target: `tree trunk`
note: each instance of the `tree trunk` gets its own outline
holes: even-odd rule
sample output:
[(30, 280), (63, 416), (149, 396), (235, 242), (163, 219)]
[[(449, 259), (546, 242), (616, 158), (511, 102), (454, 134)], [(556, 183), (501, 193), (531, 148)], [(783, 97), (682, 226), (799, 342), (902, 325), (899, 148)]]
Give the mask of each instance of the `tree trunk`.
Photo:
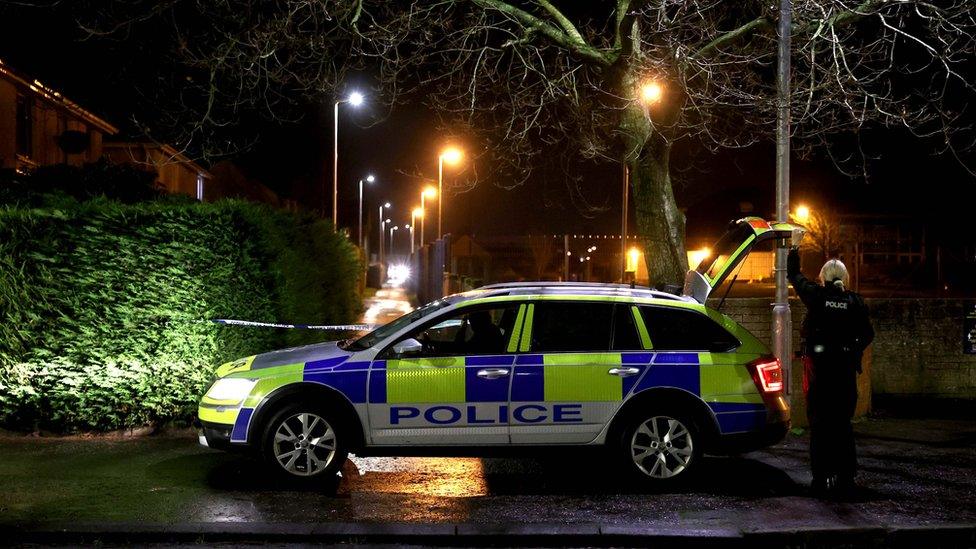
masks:
[(653, 136), (640, 148), (636, 158), (628, 159), (635, 206), (638, 231), (643, 248), (651, 285), (681, 284), (688, 269), (687, 255), (685, 249), (685, 217), (676, 204), (670, 178), (669, 167), (670, 145), (657, 136)]

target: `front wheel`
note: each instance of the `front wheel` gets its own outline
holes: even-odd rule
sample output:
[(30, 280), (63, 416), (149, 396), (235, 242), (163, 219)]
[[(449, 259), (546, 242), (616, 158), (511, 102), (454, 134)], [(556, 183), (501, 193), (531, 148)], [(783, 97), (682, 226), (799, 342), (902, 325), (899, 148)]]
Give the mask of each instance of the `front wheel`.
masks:
[(702, 454), (700, 432), (691, 419), (680, 415), (661, 413), (643, 413), (632, 416), (622, 434), (619, 450), (622, 460), (632, 476), (650, 485), (672, 485), (684, 481), (697, 466)]
[(262, 451), (267, 462), (287, 479), (323, 479), (335, 476), (346, 459), (347, 453), (341, 431), (336, 429), (337, 419), (332, 413), (311, 405), (296, 404), (286, 407), (274, 415), (267, 425)]

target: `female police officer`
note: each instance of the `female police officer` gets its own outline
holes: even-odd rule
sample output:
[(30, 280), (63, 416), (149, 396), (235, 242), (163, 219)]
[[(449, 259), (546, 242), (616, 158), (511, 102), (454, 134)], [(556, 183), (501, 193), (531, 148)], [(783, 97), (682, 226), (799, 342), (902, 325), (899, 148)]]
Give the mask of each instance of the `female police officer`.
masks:
[(821, 494), (847, 493), (853, 489), (856, 466), (856, 451), (851, 423), (857, 400), (856, 376), (861, 372), (861, 355), (875, 336), (869, 320), (867, 307), (859, 294), (845, 289), (848, 279), (848, 273), (843, 263), (835, 259), (826, 262), (820, 272), (821, 285), (808, 280), (800, 271), (800, 258), (797, 248), (793, 246), (788, 257), (787, 277), (808, 310), (801, 330), (803, 338), (804, 389), (806, 393), (807, 413), (811, 434), (810, 450), (814, 492)]

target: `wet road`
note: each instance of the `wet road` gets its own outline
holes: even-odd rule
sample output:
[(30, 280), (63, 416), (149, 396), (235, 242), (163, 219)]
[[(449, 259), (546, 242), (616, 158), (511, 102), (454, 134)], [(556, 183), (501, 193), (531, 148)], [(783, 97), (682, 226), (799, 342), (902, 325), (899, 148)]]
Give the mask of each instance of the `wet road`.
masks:
[(582, 459), (569, 453), (560, 458), (534, 459), (419, 458), (350, 458), (337, 481), (312, 488), (297, 488), (275, 484), (258, 461), (197, 446), (191, 434), (125, 440), (6, 437), (0, 440), (0, 523), (46, 521), (204, 522), (223, 521), (300, 522), (379, 522), (574, 523), (635, 524), (653, 527), (821, 527), (975, 522), (976, 518), (976, 430), (970, 422), (906, 420), (868, 420), (857, 425), (864, 491), (858, 501), (847, 503), (822, 502), (807, 496), (806, 437), (791, 437), (779, 447), (735, 458), (708, 458), (696, 484), (670, 494), (638, 491), (620, 481), (596, 458)]

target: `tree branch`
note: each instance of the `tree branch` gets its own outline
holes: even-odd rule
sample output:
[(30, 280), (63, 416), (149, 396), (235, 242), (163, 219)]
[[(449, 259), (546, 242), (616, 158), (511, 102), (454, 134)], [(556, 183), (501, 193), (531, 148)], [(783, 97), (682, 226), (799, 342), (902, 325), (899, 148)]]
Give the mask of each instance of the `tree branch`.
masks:
[(495, 10), (504, 14), (517, 21), (528, 29), (535, 31), (547, 38), (550, 42), (567, 50), (590, 62), (605, 66), (611, 64), (606, 53), (585, 43), (585, 41), (577, 41), (569, 34), (529, 13), (506, 2), (499, 0), (470, 0), (474, 3), (482, 7)]
[[(770, 32), (775, 30), (774, 21), (765, 16), (761, 16), (717, 37), (694, 53), (692, 57), (706, 57), (717, 52), (719, 48), (750, 36), (758, 32)], [(866, 11), (874, 7), (887, 3), (888, 0), (866, 0), (854, 9), (836, 13), (825, 20), (818, 20), (802, 26), (794, 25), (792, 29), (793, 36), (800, 36), (815, 31), (823, 25), (832, 27), (841, 26), (855, 21), (869, 15)]]

